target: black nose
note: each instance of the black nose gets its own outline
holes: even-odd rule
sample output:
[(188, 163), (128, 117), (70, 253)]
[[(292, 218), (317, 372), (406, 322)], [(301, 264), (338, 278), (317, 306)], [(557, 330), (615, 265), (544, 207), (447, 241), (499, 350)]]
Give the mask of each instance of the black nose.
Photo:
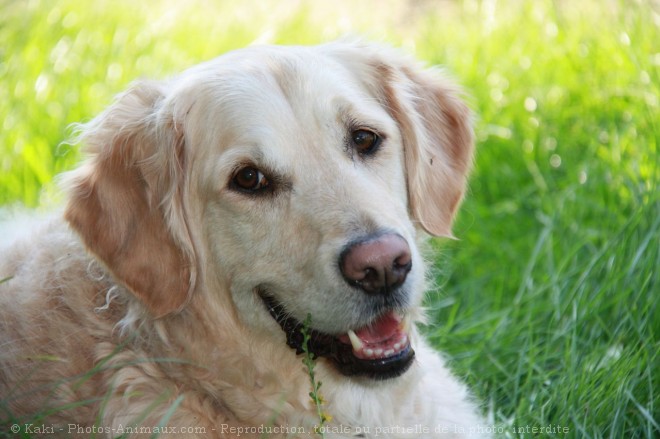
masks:
[(369, 294), (376, 294), (387, 295), (403, 284), (412, 267), (412, 258), (410, 248), (406, 240), (399, 235), (389, 233), (366, 237), (366, 238), (348, 245), (341, 254), (339, 262), (340, 270), (346, 281), (351, 285), (359, 288)]

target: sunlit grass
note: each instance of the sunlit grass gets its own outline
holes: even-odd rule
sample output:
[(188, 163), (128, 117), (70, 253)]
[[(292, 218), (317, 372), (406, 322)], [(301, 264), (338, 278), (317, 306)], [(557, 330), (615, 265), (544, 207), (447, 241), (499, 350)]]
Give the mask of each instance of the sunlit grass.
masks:
[(478, 155), (469, 193), (455, 230), (460, 242), (439, 242), (438, 287), (428, 302), (433, 323), (427, 333), (484, 402), (504, 437), (525, 437), (515, 427), (561, 424), (571, 429), (566, 438), (653, 437), (659, 434), (660, 388), (658, 293), (660, 289), (660, 157), (658, 153), (660, 113), (660, 10), (647, 1), (493, 1), (421, 2), (406, 8), (403, 2), (245, 2), (154, 2), (64, 1), (4, 2), (0, 26), (0, 204), (21, 202), (32, 207), (43, 201), (42, 188), (79, 159), (76, 148), (64, 145), (68, 124), (91, 119), (134, 79), (141, 77), (165, 78), (195, 63), (254, 41), (294, 44), (316, 43), (354, 32), (402, 46), (432, 64), (442, 64), (465, 85), (477, 115)]
[[(517, 436), (516, 426), (559, 424), (571, 428), (571, 437), (652, 437), (658, 433), (658, 328), (657, 294), (660, 289), (660, 214), (658, 138), (660, 84), (658, 50), (658, 23), (648, 7), (632, 1), (614, 11), (586, 2), (571, 6), (566, 3), (526, 2), (523, 8), (499, 11), (463, 45), (454, 43), (437, 56), (427, 50), (427, 57), (439, 62), (447, 59), (468, 83), (478, 109), (480, 142), (475, 177), (456, 232), (462, 241), (446, 246), (439, 265), (447, 281), (431, 305), (437, 326), (429, 331), (438, 343), (453, 354), (454, 362), (490, 401), (495, 423), (507, 427), (508, 435)], [(434, 30), (426, 32), (428, 48), (443, 47), (450, 37)]]

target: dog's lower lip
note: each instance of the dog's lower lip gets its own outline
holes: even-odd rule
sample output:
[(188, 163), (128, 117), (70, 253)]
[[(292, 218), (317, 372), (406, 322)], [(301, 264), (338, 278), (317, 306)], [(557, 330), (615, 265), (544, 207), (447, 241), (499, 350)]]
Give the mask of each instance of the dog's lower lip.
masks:
[[(363, 344), (361, 349), (355, 349), (351, 343), (347, 334), (338, 337), (318, 331), (312, 328), (308, 328), (309, 339), (307, 348), (310, 353), (316, 357), (325, 357), (331, 360), (343, 375), (360, 375), (379, 380), (397, 377), (407, 371), (414, 359), (414, 352), (406, 333), (393, 333), (391, 337), (385, 340), (383, 347), (378, 347), (378, 343)], [(303, 325), (294, 318), (287, 314), (283, 306), (273, 297), (260, 289), (256, 289), (271, 315), (281, 327), (287, 338), (287, 345), (296, 351), (297, 355), (303, 353), (303, 346), (304, 338), (302, 333)], [(406, 328), (405, 322), (396, 331)]]

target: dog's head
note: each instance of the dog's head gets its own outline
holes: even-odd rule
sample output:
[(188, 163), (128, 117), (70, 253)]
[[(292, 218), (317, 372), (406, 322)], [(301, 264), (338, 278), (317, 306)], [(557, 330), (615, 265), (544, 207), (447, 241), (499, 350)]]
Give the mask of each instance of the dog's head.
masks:
[[(84, 128), (83, 138), (92, 156), (74, 176), (66, 217), (88, 247), (144, 305), (155, 319), (180, 311), (193, 295), (204, 294), (208, 301), (224, 293), (243, 323), (280, 344), (284, 330), (288, 344), (300, 353), (303, 341), (300, 329), (308, 315), (311, 319), (309, 347), (313, 354), (330, 358), (343, 373), (383, 378), (402, 374), (414, 358), (406, 322), (419, 306), (424, 286), (424, 264), (416, 245), (422, 229), (432, 235), (450, 236), (452, 219), (462, 198), (474, 148), (470, 117), (456, 87), (437, 71), (426, 70), (390, 49), (352, 43), (335, 43), (316, 47), (261, 47), (242, 49), (196, 67), (168, 83), (138, 83), (106, 111)], [(221, 284), (224, 291), (205, 291)]]

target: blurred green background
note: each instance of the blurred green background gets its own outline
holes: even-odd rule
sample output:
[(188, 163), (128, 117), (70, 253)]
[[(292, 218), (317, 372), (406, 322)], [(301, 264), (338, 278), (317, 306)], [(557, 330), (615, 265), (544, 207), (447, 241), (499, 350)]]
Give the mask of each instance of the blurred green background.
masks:
[(358, 35), (399, 46), (431, 64), (443, 64), (466, 88), (477, 116), (478, 155), (468, 197), (455, 228), (458, 242), (434, 241), (438, 254), (435, 266), (436, 287), (429, 293), (429, 338), (446, 354), (452, 367), (469, 382), (500, 437), (528, 437), (525, 427), (560, 425), (571, 430), (564, 438), (650, 438), (659, 436), (660, 382), (658, 299), (660, 295), (660, 157), (658, 153), (660, 114), (660, 5), (657, 1), (591, 0), (498, 1), (494, 0), (230, 1), (0, 0), (0, 205), (52, 206), (62, 200), (52, 179), (79, 161), (78, 147), (67, 144), (70, 123), (90, 120), (135, 78), (165, 78), (203, 60), (251, 43), (312, 44), (347, 35)]

